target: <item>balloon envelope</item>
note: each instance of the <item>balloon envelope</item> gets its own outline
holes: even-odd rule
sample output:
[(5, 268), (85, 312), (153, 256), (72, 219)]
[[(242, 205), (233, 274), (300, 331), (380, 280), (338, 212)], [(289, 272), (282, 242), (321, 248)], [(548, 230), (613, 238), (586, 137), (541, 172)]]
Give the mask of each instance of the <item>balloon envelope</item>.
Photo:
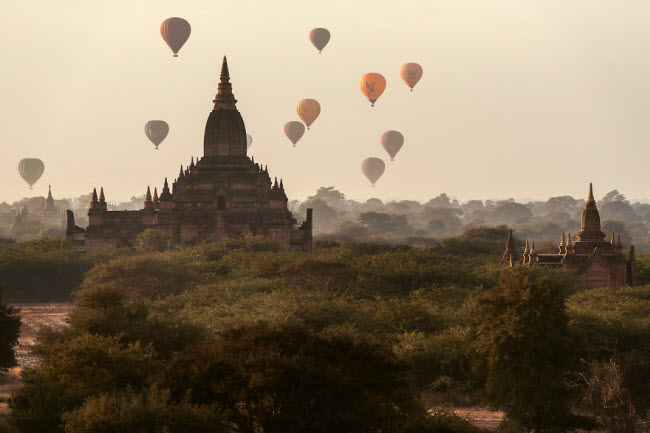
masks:
[(20, 176), (29, 184), (30, 188), (39, 180), (42, 175), (44, 171), (44, 166), (43, 162), (39, 159), (35, 158), (25, 158), (20, 161), (18, 168)]
[(366, 73), (361, 77), (360, 84), (360, 88), (363, 93), (371, 103), (371, 106), (374, 106), (374, 104), (384, 91), (386, 86), (386, 81), (384, 77), (380, 74), (376, 73)]
[(285, 134), (293, 144), (295, 148), (296, 144), (304, 134), (305, 130), (305, 127), (302, 122), (295, 121), (291, 121), (285, 124), (284, 129)]
[(310, 126), (316, 119), (319, 116), (321, 108), (319, 103), (313, 99), (303, 99), (298, 103), (297, 108), (297, 113), (301, 120), (304, 122), (308, 130)]
[(156, 150), (158, 147), (166, 137), (169, 131), (169, 126), (165, 121), (159, 120), (150, 120), (145, 125), (145, 133), (149, 139), (155, 146)]
[(249, 134), (248, 133), (246, 134), (247, 140), (247, 148), (248, 150), (251, 146), (253, 141), (253, 137)]
[(400, 74), (405, 83), (410, 87), (412, 92), (414, 86), (418, 83), (421, 78), (423, 74), (423, 69), (419, 64), (415, 63), (407, 63), (402, 66), (400, 70)]
[(403, 145), (404, 141), (404, 136), (398, 131), (391, 130), (383, 133), (380, 140), (383, 148), (388, 153), (392, 161), (394, 158), (399, 151)]
[(176, 17), (166, 19), (161, 25), (160, 32), (162, 37), (173, 52), (173, 57), (178, 57), (178, 52), (188, 39), (191, 32), (191, 27), (189, 23), (182, 18)]
[(310, 40), (314, 46), (318, 49), (320, 54), (324, 48), (328, 43), (330, 39), (330, 33), (327, 29), (323, 28), (316, 28), (311, 30), (309, 36)]
[(385, 168), (385, 164), (381, 158), (371, 157), (364, 160), (361, 165), (361, 169), (363, 173), (366, 177), (372, 184), (374, 187), (378, 179), (383, 175)]

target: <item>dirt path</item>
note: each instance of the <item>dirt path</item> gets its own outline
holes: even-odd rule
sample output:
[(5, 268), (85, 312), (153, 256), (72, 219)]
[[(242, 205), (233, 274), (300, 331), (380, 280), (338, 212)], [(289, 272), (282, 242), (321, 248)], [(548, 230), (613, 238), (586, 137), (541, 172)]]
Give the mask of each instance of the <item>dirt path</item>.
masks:
[(38, 360), (31, 354), (31, 349), (36, 341), (36, 337), (40, 328), (47, 326), (56, 329), (61, 329), (67, 326), (65, 321), (72, 308), (72, 304), (68, 303), (33, 303), (29, 304), (13, 304), (14, 307), (20, 308), (21, 322), (21, 327), (19, 340), (16, 349), (16, 355), (19, 366), (10, 370), (6, 375), (0, 377), (0, 413), (6, 410), (6, 400), (20, 385), (19, 377), (23, 368), (37, 366)]

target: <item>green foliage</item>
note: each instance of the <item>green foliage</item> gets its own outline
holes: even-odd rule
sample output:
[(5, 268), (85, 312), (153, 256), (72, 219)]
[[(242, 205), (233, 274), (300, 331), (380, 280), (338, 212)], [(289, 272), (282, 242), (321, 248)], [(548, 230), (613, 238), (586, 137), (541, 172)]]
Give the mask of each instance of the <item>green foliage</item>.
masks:
[(570, 394), (562, 373), (570, 366), (571, 352), (567, 318), (564, 308), (565, 281), (553, 279), (551, 275), (527, 269), (514, 269), (504, 275), (496, 287), (478, 297), (471, 308), (470, 317), (473, 345), (476, 355), (476, 366), (485, 378), (485, 392), (490, 402), (504, 408), (510, 419), (528, 429), (537, 431), (563, 431), (574, 424), (569, 408)]
[(128, 386), (141, 386), (152, 371), (157, 369), (158, 365), (154, 358), (154, 351), (149, 347), (143, 347), (138, 343), (126, 345), (116, 337), (104, 337), (88, 333), (67, 339), (50, 331), (41, 334), (40, 343), (35, 352), (41, 358), (41, 365), (36, 370), (26, 370), (22, 377), (23, 385), (11, 399), (8, 421), (22, 432), (60, 432), (61, 417), (63, 413), (82, 404), (86, 398), (94, 395), (118, 390)]
[(164, 231), (153, 229), (146, 229), (145, 231), (137, 235), (136, 239), (137, 249), (141, 251), (150, 253), (153, 252), (161, 252), (167, 249), (170, 240), (168, 235)]
[(650, 345), (650, 286), (624, 288), (617, 291), (606, 289), (591, 289), (580, 292), (567, 299), (567, 308), (571, 323), (572, 346), (580, 358), (598, 362), (607, 362), (614, 359), (622, 375), (624, 387), (630, 392), (632, 403), (639, 413), (646, 413), (650, 408)]
[(614, 433), (634, 433), (637, 429), (637, 420), (634, 406), (629, 392), (625, 386), (621, 370), (615, 362), (610, 360), (606, 362), (597, 362), (592, 364), (587, 380), (587, 393), (586, 398), (593, 412), (607, 432)]
[(73, 244), (67, 241), (59, 239), (35, 239), (23, 245), (15, 244), (0, 244), (0, 280), (5, 290), (5, 296), (8, 301), (15, 302), (40, 302), (63, 301), (70, 299), (70, 293), (78, 288), (86, 271), (92, 267), (90, 259), (79, 254)]
[(191, 432), (202, 433), (209, 433), (230, 432), (231, 430), (224, 422), (219, 410), (213, 406), (192, 404), (186, 399), (176, 402), (171, 400), (170, 392), (154, 385), (146, 388), (139, 392), (130, 387), (122, 390), (89, 398), (79, 407), (64, 414), (63, 418), (66, 433), (110, 433), (123, 432), (127, 433), (150, 432), (181, 433)]
[(152, 254), (127, 257), (119, 257), (106, 263), (98, 264), (88, 272), (82, 284), (82, 288), (104, 287), (113, 289), (120, 292), (127, 299), (144, 299), (153, 300), (183, 291), (198, 281), (199, 276), (188, 264), (174, 260), (164, 256)]
[(200, 405), (218, 400), (228, 411), (229, 417), (242, 432), (330, 432), (334, 431), (357, 432), (375, 431), (398, 423), (403, 417), (420, 416), (424, 413), (405, 379), (405, 370), (384, 345), (345, 333), (316, 334), (301, 326), (284, 326), (276, 327), (261, 323), (232, 329), (224, 333), (213, 343), (201, 344), (178, 358), (163, 374), (163, 383), (179, 396), (190, 386), (192, 390), (192, 400)]
[(17, 365), (15, 355), (14, 349), (18, 342), (21, 321), (20, 320), (19, 311), (12, 307), (2, 303), (3, 288), (0, 286), (0, 374), (8, 369)]

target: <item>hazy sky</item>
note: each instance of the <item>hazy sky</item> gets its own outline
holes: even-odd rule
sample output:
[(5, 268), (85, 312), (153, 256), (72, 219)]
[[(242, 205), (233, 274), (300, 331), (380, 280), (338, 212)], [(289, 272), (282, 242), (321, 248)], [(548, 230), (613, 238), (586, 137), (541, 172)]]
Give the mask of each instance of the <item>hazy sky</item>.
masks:
[[(0, 87), (0, 201), (11, 201), (31, 194), (44, 194), (51, 183), (56, 197), (85, 195), (95, 186), (104, 186), (108, 201), (124, 200), (177, 175), (180, 164), (202, 153), (204, 127), (217, 87), (221, 56), (227, 54), (238, 107), (254, 142), (249, 152), (269, 167), (270, 175), (283, 178), (289, 198), (303, 199), (321, 186), (334, 185), (351, 198), (394, 198), (426, 200), (444, 192), (463, 200), (471, 198), (545, 198), (555, 195), (585, 196), (588, 181), (593, 181), (597, 197), (616, 187), (630, 198), (648, 198), (650, 124), (650, 2), (646, 0), (475, 0), (426, 0), (230, 1), (208, 0), (25, 0), (1, 2), (0, 13), (3, 17)], [(321, 102), (322, 114), (294, 149), (283, 133), (283, 124), (297, 118), (295, 107), (301, 98), (314, 98)], [(193, 34), (175, 59), (158, 32), (161, 21), (175, 15), (190, 21)], [(387, 78), (387, 90), (372, 109), (358, 88), (359, 78), (365, 72), (379, 72)], [(26, 156), (44, 159), (46, 171), (31, 193), (17, 173), (18, 161)], [(171, 133), (156, 152), (143, 133), (144, 123), (154, 118), (168, 121)], [(388, 163), (385, 173), (374, 189), (359, 171), (362, 159), (377, 155)], [(392, 128), (403, 132), (406, 143), (392, 163), (379, 144), (380, 134)], [(419, 62), (425, 74), (412, 94), (398, 76), (404, 62)], [(307, 35), (313, 27), (328, 27), (333, 37), (321, 56), (310, 43)]]

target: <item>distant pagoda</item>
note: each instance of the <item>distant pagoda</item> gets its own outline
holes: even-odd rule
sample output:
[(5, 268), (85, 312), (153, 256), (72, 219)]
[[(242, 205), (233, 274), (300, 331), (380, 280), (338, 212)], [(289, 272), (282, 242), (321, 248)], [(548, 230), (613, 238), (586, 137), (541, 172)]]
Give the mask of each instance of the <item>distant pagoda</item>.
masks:
[[(581, 221), (581, 227), (573, 243), (570, 232), (567, 237), (562, 233), (557, 254), (537, 254), (533, 241), (531, 245), (527, 239), (523, 257), (523, 264), (528, 266), (535, 265), (557, 267), (562, 267), (574, 270), (582, 276), (585, 285), (592, 287), (608, 287), (614, 289), (627, 285), (632, 287), (635, 283), (634, 267), (635, 257), (634, 245), (630, 247), (628, 257), (623, 254), (623, 247), (620, 241), (620, 233), (616, 238), (613, 232), (609, 241), (605, 240), (606, 234), (602, 232), (600, 218), (594, 197), (592, 184), (590, 184), (589, 191)], [(503, 258), (513, 249), (512, 233), (510, 233), (506, 242), (506, 247)]]

